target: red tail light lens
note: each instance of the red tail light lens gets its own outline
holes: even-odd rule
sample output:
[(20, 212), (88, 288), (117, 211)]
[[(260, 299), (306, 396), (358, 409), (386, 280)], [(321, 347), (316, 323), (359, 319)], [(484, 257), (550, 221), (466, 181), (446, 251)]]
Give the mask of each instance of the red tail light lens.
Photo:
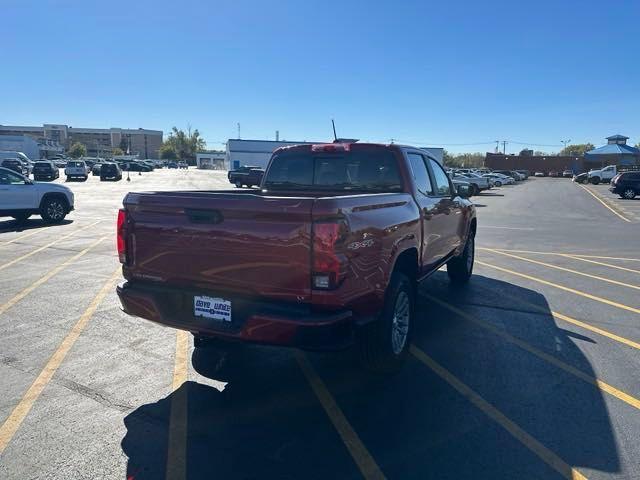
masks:
[(320, 289), (332, 289), (338, 287), (344, 277), (347, 258), (339, 251), (348, 226), (342, 221), (313, 223), (313, 251), (312, 274), (312, 287)]
[(127, 260), (126, 243), (125, 234), (125, 230), (127, 219), (127, 213), (125, 209), (120, 209), (118, 213), (117, 222), (117, 247), (119, 259), (120, 263), (126, 264)]

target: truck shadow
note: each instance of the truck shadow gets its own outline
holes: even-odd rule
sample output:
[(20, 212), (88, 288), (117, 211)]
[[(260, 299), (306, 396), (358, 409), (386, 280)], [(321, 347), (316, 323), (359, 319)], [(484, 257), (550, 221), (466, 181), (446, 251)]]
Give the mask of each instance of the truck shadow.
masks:
[[(176, 464), (184, 473), (183, 478), (359, 478), (363, 477), (303, 374), (292, 351), (265, 347), (246, 347), (224, 356), (210, 350), (196, 350), (191, 360), (200, 380), (186, 382), (176, 391), (154, 403), (142, 405), (125, 418), (126, 434), (120, 446), (128, 457), (127, 480), (166, 478), (168, 463), (173, 477)], [(413, 344), (571, 466), (615, 473), (621, 468), (606, 405), (598, 389), (529, 353), (485, 326), (505, 332), (593, 377), (591, 364), (574, 343), (597, 342), (601, 339), (570, 332), (557, 326), (544, 297), (535, 291), (483, 276), (475, 276), (467, 289), (454, 290), (439, 271), (421, 287), (417, 308), (419, 320)], [(334, 354), (305, 354), (366, 448), (388, 478), (547, 478), (559, 475), (414, 356), (400, 372), (388, 378), (367, 374), (358, 366), (354, 350)], [(441, 301), (465, 312), (466, 318), (450, 311)]]

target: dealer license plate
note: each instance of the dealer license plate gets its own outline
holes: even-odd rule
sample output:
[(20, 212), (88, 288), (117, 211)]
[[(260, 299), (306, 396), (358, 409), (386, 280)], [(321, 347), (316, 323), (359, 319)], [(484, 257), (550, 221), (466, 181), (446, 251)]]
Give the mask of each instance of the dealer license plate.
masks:
[(231, 322), (232, 316), (232, 310), (231, 301), (220, 298), (217, 298), (205, 296), (194, 296), (194, 315), (209, 318), (226, 322)]

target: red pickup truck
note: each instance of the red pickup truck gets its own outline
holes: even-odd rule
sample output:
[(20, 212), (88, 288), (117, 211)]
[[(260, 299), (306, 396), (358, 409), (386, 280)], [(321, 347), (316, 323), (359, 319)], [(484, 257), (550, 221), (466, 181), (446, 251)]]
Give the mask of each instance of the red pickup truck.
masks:
[(476, 215), (467, 186), (455, 188), (442, 167), (425, 151), (408, 146), (352, 143), (334, 143), (283, 147), (273, 153), (259, 190), (191, 191), (128, 193), (118, 216), (117, 235), (118, 252), (126, 281), (116, 288), (125, 313), (193, 333), (196, 347), (204, 346), (211, 339), (293, 346), (306, 349), (336, 349), (358, 344), (365, 366), (383, 373), (398, 369), (407, 354), (416, 317), (415, 304), (417, 282), (446, 264), (450, 279), (457, 285), (467, 282), (473, 270)]

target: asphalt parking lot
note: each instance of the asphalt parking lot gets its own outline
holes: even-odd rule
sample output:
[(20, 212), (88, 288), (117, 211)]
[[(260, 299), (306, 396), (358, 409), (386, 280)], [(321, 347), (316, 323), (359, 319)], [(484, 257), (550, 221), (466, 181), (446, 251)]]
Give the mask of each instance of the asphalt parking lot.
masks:
[(226, 357), (194, 349), (189, 335), (122, 314), (114, 287), (121, 277), (115, 247), (115, 214), (128, 190), (229, 188), (225, 172), (189, 170), (134, 174), (129, 182), (106, 183), (91, 176), (87, 182), (70, 184), (76, 195), (76, 208), (62, 225), (46, 226), (35, 216), (20, 227), (8, 219), (0, 219), (0, 468), (0, 478), (95, 479), (306, 478), (406, 478), (435, 479), (640, 478), (640, 246), (640, 200), (617, 202), (603, 185), (582, 187), (564, 179), (541, 178), (490, 190), (473, 199), (478, 211), (478, 248), (474, 276), (466, 289), (452, 290), (443, 271), (422, 283), (418, 307), (420, 320), (409, 362), (397, 376), (383, 378), (364, 374), (351, 351), (325, 355), (264, 347), (246, 347)]

